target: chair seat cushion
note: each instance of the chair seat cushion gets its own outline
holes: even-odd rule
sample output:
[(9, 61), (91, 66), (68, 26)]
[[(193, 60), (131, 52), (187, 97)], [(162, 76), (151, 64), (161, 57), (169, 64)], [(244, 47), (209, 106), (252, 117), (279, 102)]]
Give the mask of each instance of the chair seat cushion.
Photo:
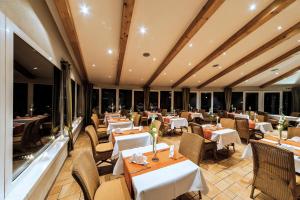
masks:
[(112, 151), (113, 149), (113, 143), (111, 142), (107, 142), (109, 143), (102, 143), (97, 145), (96, 148), (96, 152), (103, 152)]
[(215, 143), (215, 142), (207, 139), (206, 138), (204, 142), (207, 143)]
[(107, 128), (99, 128), (98, 127), (97, 132), (107, 132)]
[(97, 127), (102, 128), (107, 128), (106, 125), (102, 124), (101, 124)]
[(94, 198), (96, 200), (130, 200), (131, 198), (127, 188), (127, 187), (124, 177), (116, 179), (107, 182), (103, 182), (100, 186), (96, 191)]

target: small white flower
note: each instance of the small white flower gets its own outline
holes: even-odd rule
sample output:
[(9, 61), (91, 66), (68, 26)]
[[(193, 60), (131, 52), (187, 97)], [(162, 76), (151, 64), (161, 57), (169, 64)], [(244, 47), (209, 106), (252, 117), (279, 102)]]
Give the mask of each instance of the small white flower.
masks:
[(155, 128), (151, 129), (155, 132), (158, 130)]

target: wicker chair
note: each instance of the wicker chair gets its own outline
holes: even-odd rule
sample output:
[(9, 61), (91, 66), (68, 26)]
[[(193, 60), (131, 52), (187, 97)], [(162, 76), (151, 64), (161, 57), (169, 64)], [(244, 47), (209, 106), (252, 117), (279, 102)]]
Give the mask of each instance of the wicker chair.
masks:
[(252, 190), (250, 196), (253, 200), (254, 189), (258, 189), (262, 192), (277, 200), (296, 200), (300, 195), (300, 185), (296, 184), (294, 157), (293, 153), (287, 150), (271, 145), (266, 144), (258, 141), (251, 140), (251, 144), (253, 155), (253, 173), (254, 173), (252, 186)]
[(97, 166), (104, 162), (111, 163), (110, 161), (107, 161), (111, 158), (113, 150), (113, 146), (112, 142), (102, 143), (99, 144), (97, 137), (97, 135), (93, 126), (91, 125), (90, 125), (85, 128), (85, 131), (89, 137), (91, 142), (92, 150), (94, 158), (97, 163)]
[[(241, 139), (245, 139), (248, 145), (250, 139), (259, 138), (263, 138), (264, 136), (264, 134), (259, 132), (255, 132), (255, 130), (249, 128), (249, 123), (247, 119), (236, 119), (236, 130), (237, 130), (239, 135)], [(260, 137), (257, 137), (258, 136)]]
[(96, 114), (93, 114), (91, 118), (92, 122), (93, 125), (97, 133), (98, 140), (100, 140), (102, 142), (108, 142), (108, 137), (109, 137), (107, 133), (107, 128), (102, 125), (100, 125), (98, 117)]
[(139, 114), (135, 114), (134, 117), (134, 122), (133, 120), (134, 126), (139, 126), (140, 125), (140, 121), (141, 115)]
[[(206, 153), (206, 152), (211, 151), (215, 160), (217, 160), (217, 145), (216, 141), (212, 141), (208, 139), (204, 139), (203, 152), (202, 159)], [(199, 124), (191, 122), (192, 123), (189, 123), (191, 127), (192, 133), (194, 133), (204, 138), (204, 134), (202, 126)]]
[(223, 128), (225, 128), (236, 129), (235, 120), (234, 120), (230, 118), (222, 118), (221, 117), (220, 122)]
[(181, 111), (180, 117), (187, 119), (187, 121), (191, 121), (190, 114), (189, 112), (183, 111), (182, 113)]
[(293, 112), (289, 115), (295, 117), (300, 117), (300, 112)]
[(289, 139), (295, 136), (300, 137), (300, 128), (298, 127), (289, 127), (288, 129), (287, 138)]
[(264, 115), (257, 115), (256, 118), (258, 121), (259, 122), (266, 122), (267, 120), (266, 121), (266, 116)]
[[(201, 164), (200, 163), (202, 153), (204, 144), (204, 138), (203, 138), (198, 135), (190, 133), (184, 132), (181, 137), (179, 149), (179, 153), (180, 153), (186, 157), (197, 165)], [(199, 192), (198, 190), (199, 198), (200, 199), (202, 199), (200, 190)]]
[(124, 177), (107, 181), (100, 183), (99, 175), (94, 161), (91, 154), (87, 151), (83, 151), (85, 152), (80, 153), (78, 157), (74, 161), (72, 168), (72, 175), (75, 180), (79, 185), (83, 193), (85, 200), (103, 200), (107, 199), (112, 200), (129, 200), (131, 199)]
[(140, 122), (141, 124), (146, 123), (147, 127), (149, 125), (148, 122), (148, 116), (147, 112), (143, 112), (142, 116), (141, 117)]
[(162, 116), (166, 116), (167, 114), (167, 109), (162, 109), (162, 113), (161, 111)]

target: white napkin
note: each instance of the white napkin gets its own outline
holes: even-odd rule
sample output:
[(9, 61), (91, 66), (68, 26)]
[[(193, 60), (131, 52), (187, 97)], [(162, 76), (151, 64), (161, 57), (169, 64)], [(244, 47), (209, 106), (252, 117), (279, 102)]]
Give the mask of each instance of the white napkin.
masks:
[(115, 131), (117, 133), (121, 133), (122, 132), (121, 128), (116, 128)]
[(289, 140), (291, 140), (296, 142), (300, 142), (300, 137), (298, 136), (294, 136), (294, 137)]
[(172, 145), (170, 146), (169, 157), (172, 158), (174, 157), (174, 145)]

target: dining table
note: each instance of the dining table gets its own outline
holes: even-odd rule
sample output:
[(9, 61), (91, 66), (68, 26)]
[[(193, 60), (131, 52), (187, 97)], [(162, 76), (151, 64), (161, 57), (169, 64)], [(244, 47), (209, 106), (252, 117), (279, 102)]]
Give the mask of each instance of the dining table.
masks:
[(23, 132), (25, 127), (25, 123), (15, 122), (13, 122), (13, 135), (15, 135), (19, 134)]
[(181, 128), (184, 127), (188, 127), (188, 122), (186, 118), (179, 117), (173, 116), (165, 116), (167, 117), (163, 117), (164, 123), (166, 123), (170, 124), (171, 129)]
[(125, 118), (112, 118), (114, 119), (109, 119), (107, 122), (108, 126), (107, 124), (107, 134), (111, 134), (111, 133), (113, 129), (122, 128), (132, 128), (133, 126), (133, 121), (130, 120)]
[(249, 120), (249, 128), (253, 129), (258, 130), (265, 134), (271, 132), (273, 132), (273, 128), (271, 123), (269, 122), (256, 122), (252, 120)]
[[(275, 145), (278, 147), (286, 149), (293, 152), (294, 154), (295, 167), (295, 171), (298, 173), (300, 173), (300, 141), (298, 137), (298, 140), (297, 140), (293, 138), (289, 139), (281, 139), (280, 142), (281, 145), (279, 145), (279, 138), (275, 137), (276, 136), (266, 135), (263, 139), (259, 140), (270, 145)], [(250, 142), (246, 147), (242, 154), (241, 159), (248, 159), (252, 158), (253, 155), (252, 150)]]
[(113, 130), (109, 138), (109, 139), (113, 144), (114, 145), (112, 155), (112, 159), (114, 160), (118, 158), (119, 156), (119, 152), (124, 150), (129, 149), (146, 146), (152, 144), (153, 140), (151, 135), (149, 134), (148, 129), (149, 128), (136, 127), (132, 127), (134, 128), (128, 128), (118, 129), (117, 133), (115, 128), (114, 130)]
[[(285, 116), (286, 120), (292, 122), (300, 122), (300, 117), (289, 116)], [(269, 114), (268, 116), (273, 119), (279, 120), (282, 115)]]
[(196, 118), (200, 118), (203, 119), (204, 118), (202, 113), (196, 112), (191, 112), (189, 113), (191, 120), (192, 118), (192, 120)]
[[(160, 143), (156, 145), (156, 155), (160, 160), (157, 162), (152, 161), (154, 154), (152, 151), (152, 145), (126, 150), (121, 152), (114, 169), (113, 174), (116, 175), (124, 174), (124, 175), (128, 189), (133, 198), (137, 200), (158, 200), (175, 199), (179, 196), (188, 192), (193, 192), (201, 191), (202, 194), (208, 194), (208, 188), (206, 182), (199, 166), (195, 164), (177, 151), (174, 152), (174, 156), (170, 156), (170, 149), (168, 145), (164, 143)], [(146, 158), (147, 164), (141, 165), (132, 162), (132, 156), (138, 152), (143, 154)]]
[(120, 113), (105, 113), (104, 118), (104, 123), (108, 123), (106, 122), (110, 119), (116, 118), (120, 118), (121, 117)]

